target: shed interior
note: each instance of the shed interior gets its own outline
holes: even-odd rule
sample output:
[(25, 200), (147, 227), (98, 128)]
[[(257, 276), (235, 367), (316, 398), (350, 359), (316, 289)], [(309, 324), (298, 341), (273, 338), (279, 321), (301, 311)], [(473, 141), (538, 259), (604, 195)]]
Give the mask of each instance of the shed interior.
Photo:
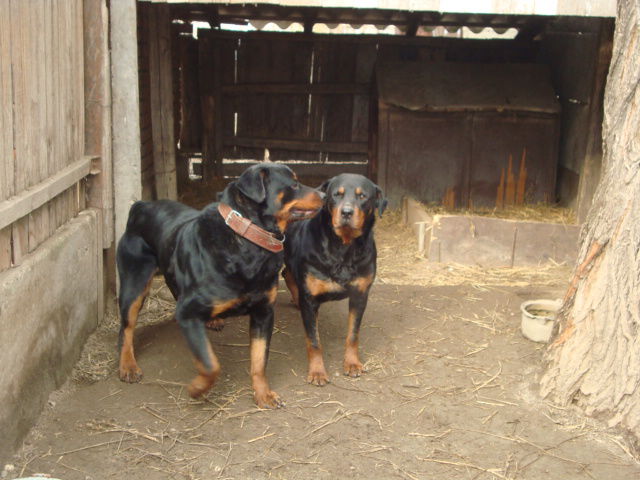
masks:
[[(526, 202), (548, 201), (576, 209), (579, 221), (584, 219), (599, 177), (602, 154), (601, 141), (602, 103), (613, 38), (613, 18), (508, 15), (480, 15), (345, 8), (320, 8), (230, 4), (158, 4), (138, 3), (139, 65), (143, 195), (146, 199), (176, 195), (188, 203), (203, 205), (249, 164), (266, 158), (289, 163), (303, 180), (313, 185), (340, 172), (363, 173), (381, 184), (393, 202), (408, 193), (419, 200), (459, 207), (496, 204), (521, 197)], [(483, 39), (459, 37), (462, 26), (468, 32), (517, 30), (514, 38)], [(339, 24), (381, 33), (335, 35), (315, 33), (321, 23), (329, 30)], [(455, 163), (457, 185), (434, 180), (436, 173)], [(284, 30), (297, 23), (301, 32), (262, 31), (271, 21)], [(430, 77), (437, 77), (441, 89), (431, 87), (431, 94), (421, 100)], [(518, 192), (524, 155), (528, 182), (524, 191)], [(456, 102), (466, 91), (475, 105), (456, 106)], [(380, 72), (387, 78), (394, 75), (397, 91), (388, 81), (381, 91)], [(492, 180), (474, 188), (473, 180), (489, 173)], [(428, 138), (446, 140), (447, 148), (430, 143)], [(385, 121), (381, 116), (390, 110), (398, 121)], [(514, 95), (518, 96), (521, 108), (514, 108)], [(484, 96), (490, 97), (487, 104), (476, 104)], [(441, 90), (458, 82), (459, 89)]]

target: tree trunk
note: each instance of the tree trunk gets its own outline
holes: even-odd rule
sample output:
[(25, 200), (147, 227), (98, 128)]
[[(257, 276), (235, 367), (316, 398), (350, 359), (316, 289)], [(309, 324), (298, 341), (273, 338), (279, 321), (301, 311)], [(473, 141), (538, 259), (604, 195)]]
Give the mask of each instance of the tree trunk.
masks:
[(558, 404), (577, 404), (587, 413), (632, 433), (636, 440), (640, 439), (640, 254), (640, 4), (637, 0), (619, 0), (611, 64), (605, 94), (603, 135), (604, 149), (602, 177), (596, 191), (592, 206), (582, 231), (578, 265), (566, 295), (561, 315), (560, 330), (546, 353), (548, 368), (541, 381), (541, 393)]

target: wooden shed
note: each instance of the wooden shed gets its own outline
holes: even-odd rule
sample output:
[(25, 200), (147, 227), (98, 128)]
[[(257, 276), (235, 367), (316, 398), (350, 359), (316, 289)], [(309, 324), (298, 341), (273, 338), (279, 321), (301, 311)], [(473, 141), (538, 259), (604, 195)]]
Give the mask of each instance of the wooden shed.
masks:
[(398, 204), (402, 196), (409, 195), (422, 201), (442, 203), (450, 207), (497, 206), (555, 200), (560, 124), (560, 106), (553, 88), (548, 67), (542, 64), (429, 62), (386, 62), (378, 65), (376, 74), (378, 97), (377, 177), (392, 203)]

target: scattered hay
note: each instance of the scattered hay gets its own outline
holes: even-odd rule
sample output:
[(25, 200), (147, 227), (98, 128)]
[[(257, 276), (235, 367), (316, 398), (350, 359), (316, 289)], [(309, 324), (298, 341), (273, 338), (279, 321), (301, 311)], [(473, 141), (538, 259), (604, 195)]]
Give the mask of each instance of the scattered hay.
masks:
[[(536, 266), (518, 267), (496, 267), (488, 268), (477, 265), (443, 264), (428, 261), (424, 256), (417, 253), (417, 240), (411, 228), (403, 224), (401, 210), (390, 210), (381, 218), (376, 227), (376, 239), (378, 250), (378, 263), (377, 280), (384, 284), (430, 286), (470, 285), (481, 291), (497, 287), (525, 287), (532, 284), (543, 286), (556, 287), (568, 284), (573, 266), (551, 263)], [(541, 216), (544, 211), (541, 206), (538, 212)], [(532, 212), (536, 211), (535, 207), (529, 207)], [(547, 210), (552, 211), (552, 207), (546, 206)], [(524, 210), (521, 215), (527, 214)]]
[[(112, 311), (106, 313), (102, 321), (86, 341), (80, 358), (71, 374), (72, 380), (77, 383), (93, 383), (106, 378), (115, 371), (117, 364), (117, 344), (120, 325), (119, 315)], [(153, 281), (151, 289), (144, 306), (139, 316), (138, 325), (146, 326), (164, 323), (172, 319), (175, 307), (175, 303), (161, 276), (156, 276)]]
[(115, 313), (110, 312), (105, 314), (104, 318), (97, 328), (88, 338), (82, 350), (80, 358), (76, 364), (71, 374), (71, 379), (76, 383), (84, 384), (89, 383), (94, 383), (106, 378), (113, 372), (116, 367), (117, 347), (117, 334), (119, 326), (119, 321)]

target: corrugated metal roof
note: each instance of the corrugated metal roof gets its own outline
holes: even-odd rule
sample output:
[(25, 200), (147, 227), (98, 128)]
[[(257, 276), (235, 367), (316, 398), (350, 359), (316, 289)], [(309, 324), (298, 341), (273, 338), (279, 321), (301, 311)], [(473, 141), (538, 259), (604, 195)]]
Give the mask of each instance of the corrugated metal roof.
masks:
[(240, 0), (139, 0), (154, 3), (171, 3), (238, 5), (275, 5), (289, 7), (344, 8), (387, 9), (421, 12), (438, 12), (480, 14), (513, 15), (556, 15), (606, 17), (616, 17), (616, 0), (459, 0), (286, 0), (281, 1), (257, 0), (250, 1)]
[(377, 77), (379, 97), (382, 102), (411, 110), (434, 111), (508, 111), (555, 113), (560, 112), (560, 105), (551, 84), (550, 73), (547, 66), (540, 64), (491, 64), (447, 62), (385, 62), (377, 66)]

